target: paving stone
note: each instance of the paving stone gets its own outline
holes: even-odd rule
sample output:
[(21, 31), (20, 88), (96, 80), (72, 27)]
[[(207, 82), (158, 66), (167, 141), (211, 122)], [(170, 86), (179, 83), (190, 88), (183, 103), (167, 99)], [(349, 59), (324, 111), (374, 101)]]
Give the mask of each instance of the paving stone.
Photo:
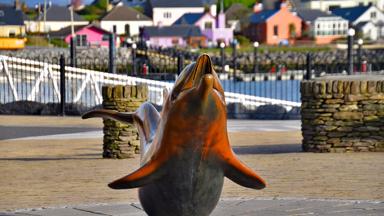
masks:
[(86, 211), (104, 214), (106, 215), (121, 216), (146, 216), (145, 212), (141, 209), (141, 206), (137, 204), (126, 203), (124, 204), (120, 204), (102, 205), (79, 207), (76, 209), (81, 209)]

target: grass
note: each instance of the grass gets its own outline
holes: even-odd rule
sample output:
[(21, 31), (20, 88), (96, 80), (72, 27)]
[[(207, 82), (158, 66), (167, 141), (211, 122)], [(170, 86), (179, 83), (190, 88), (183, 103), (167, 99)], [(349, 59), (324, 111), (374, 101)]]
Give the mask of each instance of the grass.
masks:
[(42, 36), (27, 36), (27, 40), (26, 45), (29, 46), (40, 46), (47, 47), (49, 46), (49, 42), (48, 42), (47, 38), (46, 38)]

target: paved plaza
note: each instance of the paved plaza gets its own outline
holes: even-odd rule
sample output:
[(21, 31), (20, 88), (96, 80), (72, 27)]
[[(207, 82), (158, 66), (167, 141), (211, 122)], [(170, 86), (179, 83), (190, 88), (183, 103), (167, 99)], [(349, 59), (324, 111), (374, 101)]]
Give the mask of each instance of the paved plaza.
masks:
[[(101, 159), (102, 143), (102, 121), (98, 119), (82, 120), (78, 117), (4, 116), (0, 116), (0, 172), (2, 176), (0, 180), (0, 215), (145, 215), (138, 202), (136, 189), (130, 190), (111, 190), (106, 185), (111, 181), (125, 175), (139, 166), (139, 158), (119, 160)], [(226, 179), (219, 204), (212, 215), (361, 215), (384, 215), (384, 153), (313, 154), (301, 152), (300, 121), (270, 121), (230, 120), (228, 124), (230, 141), (238, 157), (268, 181), (267, 189), (258, 191), (241, 187)]]
[[(336, 216), (359, 216), (363, 215), (378, 216), (382, 216), (384, 212), (384, 206), (383, 202), (363, 201), (324, 200), (291, 199), (222, 199), (211, 215), (214, 216), (230, 216), (248, 215), (253, 216), (257, 215), (268, 216), (298, 216), (313, 215)], [(45, 208), (29, 210), (20, 210), (10, 213), (4, 213), (4, 216), (48, 216), (52, 215), (59, 216), (67, 216), (71, 215), (92, 216), (102, 215), (109, 216), (146, 216), (139, 203), (120, 203), (118, 204), (100, 204), (76, 206), (71, 206), (52, 208)]]

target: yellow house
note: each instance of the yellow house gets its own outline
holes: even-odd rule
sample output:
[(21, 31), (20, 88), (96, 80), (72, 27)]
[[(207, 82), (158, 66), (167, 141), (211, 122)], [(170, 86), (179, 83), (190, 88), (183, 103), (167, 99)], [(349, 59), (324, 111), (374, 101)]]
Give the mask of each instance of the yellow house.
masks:
[(24, 37), (25, 35), (25, 27), (23, 18), (23, 14), (21, 10), (18, 10), (12, 7), (0, 7), (0, 37)]

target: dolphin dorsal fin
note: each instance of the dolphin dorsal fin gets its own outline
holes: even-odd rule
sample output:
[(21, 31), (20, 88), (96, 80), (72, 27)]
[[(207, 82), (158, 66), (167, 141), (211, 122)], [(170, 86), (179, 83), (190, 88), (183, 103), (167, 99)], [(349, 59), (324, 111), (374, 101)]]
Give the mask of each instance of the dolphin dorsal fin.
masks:
[(262, 189), (266, 186), (266, 182), (258, 175), (252, 170), (239, 160), (235, 155), (231, 149), (230, 152), (228, 156), (224, 159), (223, 158), (224, 168), (224, 175), (231, 180), (240, 185), (245, 187), (257, 189)]

